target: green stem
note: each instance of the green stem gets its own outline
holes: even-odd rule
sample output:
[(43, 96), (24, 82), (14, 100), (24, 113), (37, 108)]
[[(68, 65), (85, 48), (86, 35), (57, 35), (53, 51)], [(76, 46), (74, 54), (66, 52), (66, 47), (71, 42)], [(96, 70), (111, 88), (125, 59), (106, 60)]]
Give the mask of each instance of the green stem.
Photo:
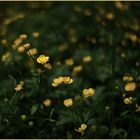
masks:
[(9, 103), (9, 105), (11, 105), (16, 96), (17, 92), (15, 92)]

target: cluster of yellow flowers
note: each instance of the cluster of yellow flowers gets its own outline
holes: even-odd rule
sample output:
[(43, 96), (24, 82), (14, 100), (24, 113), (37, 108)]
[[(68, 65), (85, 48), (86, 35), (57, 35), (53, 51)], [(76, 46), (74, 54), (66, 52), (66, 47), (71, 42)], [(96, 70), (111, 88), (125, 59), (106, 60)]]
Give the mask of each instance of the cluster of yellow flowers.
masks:
[(55, 87), (58, 86), (63, 83), (66, 84), (72, 84), (73, 83), (73, 79), (67, 76), (65, 77), (61, 76), (59, 77), (54, 79), (52, 85), (53, 86)]
[(95, 90), (92, 88), (88, 88), (90, 89), (84, 89), (83, 92), (84, 97), (88, 98), (89, 97), (94, 95), (95, 94)]
[(84, 132), (87, 128), (87, 125), (85, 124), (81, 124), (79, 128), (74, 130), (82, 134), (82, 136)]
[(24, 81), (20, 81), (19, 84), (16, 85), (15, 89), (17, 92), (22, 90), (23, 89)]

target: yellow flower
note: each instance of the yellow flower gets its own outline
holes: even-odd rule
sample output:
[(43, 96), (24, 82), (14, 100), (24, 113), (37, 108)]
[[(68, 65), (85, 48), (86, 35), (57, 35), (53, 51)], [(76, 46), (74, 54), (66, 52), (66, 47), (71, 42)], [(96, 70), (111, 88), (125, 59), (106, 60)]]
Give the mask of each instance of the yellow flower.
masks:
[(20, 83), (16, 85), (15, 90), (17, 91), (21, 91), (23, 88), (24, 82), (22, 81), (20, 81)]
[(26, 39), (27, 38), (27, 34), (20, 34), (19, 38), (22, 39)]
[(79, 66), (75, 66), (73, 69), (74, 74), (75, 73), (79, 73), (82, 69), (82, 66), (80, 64)]
[(75, 63), (74, 62), (72, 58), (68, 58), (70, 59), (66, 59), (65, 62), (66, 65), (71, 66)]
[(73, 79), (72, 79), (69, 77), (64, 77), (60, 76), (60, 77), (54, 79), (52, 85), (53, 86), (55, 87), (58, 86), (63, 83), (65, 84), (69, 84), (73, 83)]
[(43, 105), (46, 107), (49, 107), (51, 104), (51, 100), (50, 99), (46, 99), (43, 101)]
[(123, 76), (123, 81), (130, 81), (128, 82), (133, 81), (133, 77), (131, 76)]
[(132, 97), (128, 97), (130, 98), (125, 98), (124, 101), (125, 104), (132, 104)]
[(131, 91), (134, 91), (136, 88), (136, 83), (134, 82), (130, 82), (126, 84), (125, 87), (125, 91), (129, 91), (127, 92)]
[(49, 70), (53, 69), (52, 68), (52, 65), (50, 63), (46, 63), (45, 65), (44, 63), (44, 67), (48, 69)]
[(64, 102), (63, 102), (66, 107), (69, 107), (73, 105), (73, 101), (70, 97), (69, 99), (65, 99)]
[(38, 38), (40, 35), (40, 33), (38, 32), (33, 32), (32, 34), (34, 38)]
[(27, 52), (29, 56), (29, 52), (30, 52), (30, 53), (32, 56), (37, 54), (37, 49), (36, 48), (32, 48), (32, 49), (27, 50), (30, 51), (28, 52)]
[(88, 56), (83, 57), (83, 62), (87, 63), (91, 62), (92, 58), (92, 57), (88, 55)]
[(22, 46), (26, 49), (29, 49), (30, 47), (30, 43), (27, 43)]
[(88, 88), (90, 89), (84, 89), (83, 92), (84, 97), (86, 97), (86, 98), (94, 95), (95, 94), (95, 90), (92, 88)]
[(44, 55), (40, 55), (37, 59), (37, 62), (43, 64), (44, 64), (49, 61), (49, 57)]
[(25, 48), (22, 46), (21, 45), (18, 49), (18, 52), (21, 53), (25, 52)]
[(2, 57), (2, 61), (4, 62), (8, 62), (11, 58), (11, 56), (10, 52), (6, 52)]
[(63, 82), (63, 77), (61, 76), (59, 77), (54, 79), (52, 85), (53, 86), (55, 87), (59, 85)]
[(81, 126), (77, 129), (74, 130), (82, 134), (83, 136), (83, 133), (87, 127), (87, 125), (85, 124), (81, 124)]
[(73, 83), (73, 79), (72, 79), (69, 77), (63, 77), (63, 81), (65, 84), (69, 84)]

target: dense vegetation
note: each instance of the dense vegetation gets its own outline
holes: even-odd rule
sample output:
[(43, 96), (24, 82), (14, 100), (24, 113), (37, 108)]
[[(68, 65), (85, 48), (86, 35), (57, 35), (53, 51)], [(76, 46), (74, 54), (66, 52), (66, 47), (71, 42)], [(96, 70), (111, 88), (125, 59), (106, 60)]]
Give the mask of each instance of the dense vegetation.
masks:
[(0, 93), (0, 138), (140, 138), (140, 71), (140, 21), (139, 2), (0, 2)]

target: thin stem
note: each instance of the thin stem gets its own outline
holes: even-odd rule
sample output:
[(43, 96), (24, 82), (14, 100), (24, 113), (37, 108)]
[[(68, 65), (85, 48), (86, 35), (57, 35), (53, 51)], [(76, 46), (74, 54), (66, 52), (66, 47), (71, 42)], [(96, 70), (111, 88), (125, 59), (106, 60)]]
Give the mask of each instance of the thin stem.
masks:
[(17, 92), (15, 92), (9, 103), (9, 105), (11, 105), (16, 96)]

